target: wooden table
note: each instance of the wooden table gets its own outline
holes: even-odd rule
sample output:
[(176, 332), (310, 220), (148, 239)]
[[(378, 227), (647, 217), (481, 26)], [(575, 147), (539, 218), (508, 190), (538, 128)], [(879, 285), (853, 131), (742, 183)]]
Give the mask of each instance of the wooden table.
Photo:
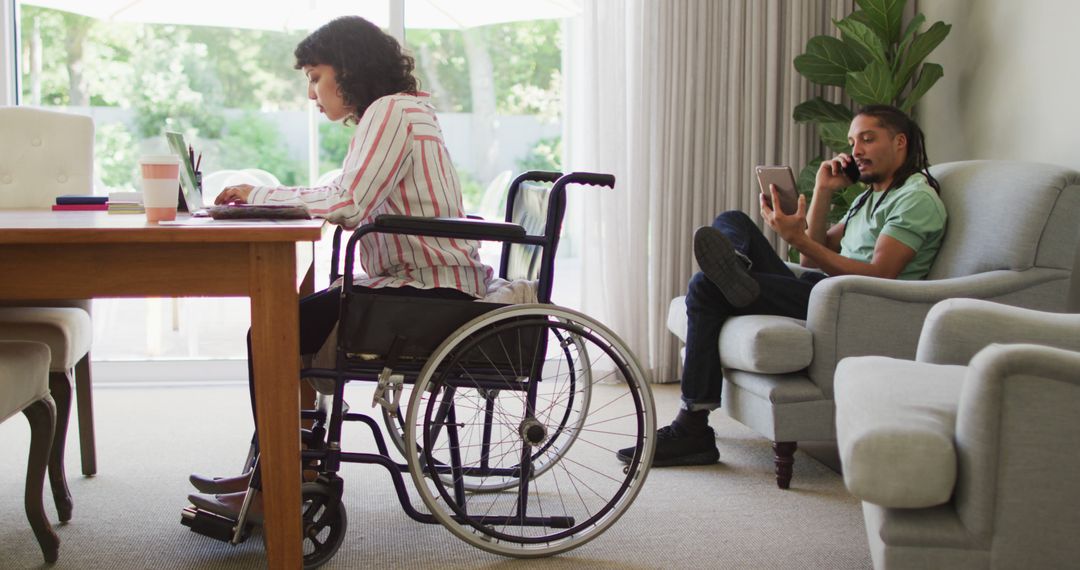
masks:
[(246, 296), (251, 298), (253, 365), (258, 380), (255, 392), (264, 494), (266, 550), (270, 567), (295, 569), (302, 567), (300, 496), (301, 469), (299, 450), (298, 288), (310, 288), (312, 243), (321, 239), (323, 220), (277, 222), (240, 226), (157, 226), (147, 224), (143, 215), (111, 215), (99, 212), (0, 211), (0, 299), (37, 299), (166, 296)]

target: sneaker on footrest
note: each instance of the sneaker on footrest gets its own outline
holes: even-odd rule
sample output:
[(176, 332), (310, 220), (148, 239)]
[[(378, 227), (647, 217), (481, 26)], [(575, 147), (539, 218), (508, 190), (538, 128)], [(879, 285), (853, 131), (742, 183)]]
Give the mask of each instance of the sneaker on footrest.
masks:
[[(659, 428), (656, 434), (656, 445), (652, 467), (708, 465), (715, 463), (719, 460), (719, 452), (715, 442), (715, 435), (712, 427), (707, 427), (705, 432), (698, 434), (691, 434), (675, 424)], [(630, 463), (637, 448), (630, 447), (617, 451), (617, 458), (624, 463)]]
[(197, 474), (190, 474), (189, 479), (190, 483), (201, 493), (214, 494), (222, 494), (246, 491), (250, 478), (250, 472), (241, 475), (230, 477), (210, 477)]
[[(201, 510), (233, 520), (237, 520), (246, 494), (244, 491), (239, 493), (215, 494), (192, 494), (188, 496), (189, 501), (196, 507)], [(261, 493), (257, 493), (252, 500), (247, 516), (247, 522), (259, 525), (263, 525), (263, 509)]]

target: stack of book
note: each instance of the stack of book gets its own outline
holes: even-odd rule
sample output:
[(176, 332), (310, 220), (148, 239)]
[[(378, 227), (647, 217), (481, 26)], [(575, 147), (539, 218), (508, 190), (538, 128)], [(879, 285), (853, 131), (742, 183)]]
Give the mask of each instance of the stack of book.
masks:
[(110, 192), (108, 199), (108, 204), (107, 211), (111, 214), (141, 214), (145, 212), (143, 204), (141, 192)]
[(64, 195), (56, 197), (56, 204), (52, 206), (52, 211), (104, 211), (108, 210), (108, 197), (104, 196), (84, 195)]

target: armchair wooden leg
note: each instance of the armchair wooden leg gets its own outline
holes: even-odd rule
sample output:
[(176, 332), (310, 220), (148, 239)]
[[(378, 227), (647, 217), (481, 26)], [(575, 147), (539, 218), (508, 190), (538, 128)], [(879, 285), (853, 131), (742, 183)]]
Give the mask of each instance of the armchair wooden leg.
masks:
[(51, 399), (47, 397), (32, 404), (23, 410), (31, 428), (31, 438), (24, 499), (24, 506), (27, 517), (38, 541), (46, 563), (53, 563), (58, 559), (59, 538), (53, 530), (45, 513), (43, 498), (44, 479), (54, 439), (53, 434), (57, 408)]
[(94, 422), (93, 417), (92, 386), (90, 368), (90, 353), (88, 352), (75, 366), (76, 397), (79, 426), (80, 448), (83, 476), (93, 476), (97, 473)]
[(49, 471), (50, 481), (60, 520), (65, 521), (70, 520), (72, 508), (72, 501), (67, 487), (64, 460), (72, 397), (72, 384), (70, 372), (49, 372), (49, 386), (52, 397), (55, 402), (55, 428), (49, 464)]
[(777, 485), (781, 489), (788, 489), (793, 475), (794, 454), (797, 448), (797, 442), (774, 442), (773, 447), (775, 458), (775, 469)]

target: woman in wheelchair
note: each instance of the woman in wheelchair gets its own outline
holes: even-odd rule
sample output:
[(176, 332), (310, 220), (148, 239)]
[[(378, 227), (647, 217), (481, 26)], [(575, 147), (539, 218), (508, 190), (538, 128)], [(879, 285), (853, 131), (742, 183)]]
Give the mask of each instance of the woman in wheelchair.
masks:
[[(460, 184), (434, 110), (413, 76), (414, 59), (404, 53), (396, 40), (362, 17), (341, 17), (322, 26), (300, 42), (295, 51), (296, 67), (308, 77), (308, 96), (329, 119), (357, 125), (340, 176), (326, 186), (309, 188), (236, 186), (226, 187), (216, 199), (216, 204), (240, 203), (305, 205), (311, 214), (350, 229), (370, 223), (377, 215), (392, 214), (431, 217), (465, 217)], [(493, 271), (479, 260), (477, 241), (372, 233), (360, 240), (361, 262), (368, 276), (355, 281), (357, 293), (369, 290), (380, 294), (468, 300), (484, 297)], [(330, 288), (300, 300), (300, 353), (313, 354), (323, 346), (339, 317), (340, 284), (332, 284)], [(193, 502), (219, 514), (238, 513), (248, 484), (250, 472), (231, 477), (190, 476), (191, 482), (203, 495), (192, 496)], [(262, 518), (260, 501), (250, 507), (255, 520)], [(256, 381), (251, 370), (249, 337), (249, 383)]]
[[(588, 173), (529, 172), (517, 177), (508, 190), (505, 223), (465, 219), (460, 186), (434, 113), (412, 75), (413, 61), (392, 38), (359, 17), (334, 19), (302, 41), (296, 49), (297, 66), (309, 77), (309, 95), (329, 118), (358, 124), (340, 176), (327, 186), (310, 188), (230, 186), (217, 199), (218, 203), (303, 204), (313, 213), (354, 232), (344, 250), (344, 281), (336, 280), (340, 240), (334, 244), (332, 288), (300, 301), (300, 351), (307, 355), (319, 351), (337, 325), (333, 364), (301, 371), (326, 397), (300, 415), (314, 423), (303, 431), (305, 469), (318, 475), (301, 486), (305, 569), (326, 563), (343, 543), (347, 521), (340, 470), (342, 463), (378, 464), (388, 471), (404, 513), (418, 522), (441, 524), (459, 538), (485, 551), (516, 557), (550, 556), (577, 547), (600, 535), (624, 513), (643, 486), (655, 445), (655, 414), (644, 372), (626, 345), (606, 327), (583, 314), (551, 304), (554, 267), (568, 184), (614, 186), (614, 176)], [(181, 521), (193, 531), (237, 545), (262, 518), (257, 449), (244, 474), (222, 478), (190, 476), (200, 493), (191, 495)], [(478, 241), (503, 242), (498, 282), (534, 282), (536, 302), (484, 299), (494, 272), (477, 258)], [(345, 384), (352, 381), (376, 382), (372, 407), (379, 411), (397, 456), (393, 456), (375, 419), (344, 405)], [(368, 426), (379, 453), (346, 452), (342, 445), (342, 425), (347, 421)], [(407, 472), (427, 511), (414, 508), (402, 474)], [(628, 445), (630, 459), (625, 466), (611, 460), (611, 454)], [(356, 280), (352, 272), (358, 255), (367, 276)]]

